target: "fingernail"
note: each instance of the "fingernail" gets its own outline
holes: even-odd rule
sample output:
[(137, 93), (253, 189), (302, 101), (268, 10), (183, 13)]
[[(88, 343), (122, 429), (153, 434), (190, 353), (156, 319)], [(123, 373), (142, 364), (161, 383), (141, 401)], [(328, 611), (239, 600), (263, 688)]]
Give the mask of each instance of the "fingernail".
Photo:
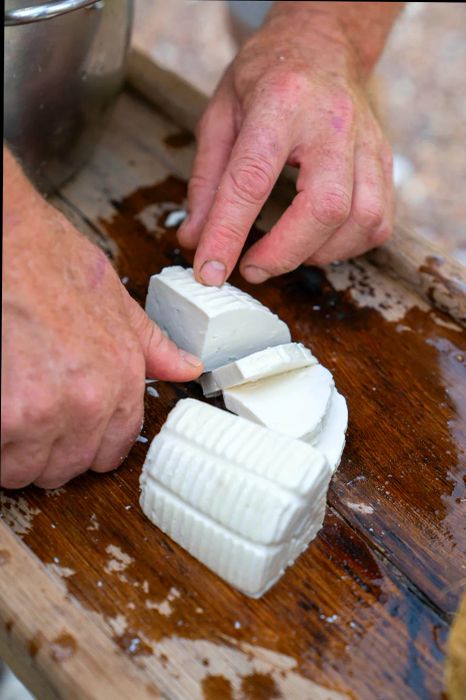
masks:
[(200, 276), (203, 283), (212, 286), (221, 286), (225, 280), (226, 272), (226, 268), (224, 264), (216, 260), (212, 260), (204, 263), (200, 271)]
[(270, 278), (270, 274), (268, 272), (261, 268), (254, 266), (246, 266), (242, 274), (244, 278), (249, 282), (254, 284), (258, 284), (263, 282)]
[(188, 352), (183, 350), (179, 350), (181, 356), (185, 362), (197, 368), (201, 366), (202, 365), (202, 361), (197, 357)]

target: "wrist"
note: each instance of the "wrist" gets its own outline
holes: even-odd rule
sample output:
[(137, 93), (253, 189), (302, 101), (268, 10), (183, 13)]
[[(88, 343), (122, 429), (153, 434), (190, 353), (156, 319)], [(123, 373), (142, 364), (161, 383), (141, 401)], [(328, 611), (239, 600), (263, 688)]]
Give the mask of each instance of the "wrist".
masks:
[(387, 38), (393, 24), (405, 3), (399, 2), (384, 3), (380, 2), (330, 2), (284, 1), (278, 0), (274, 5), (266, 20), (270, 28), (280, 31), (279, 27), (288, 27), (291, 35), (299, 42), (303, 40), (309, 43), (318, 44), (323, 60), (327, 58), (337, 66), (345, 66), (352, 76), (362, 83), (366, 82), (382, 52)]
[[(326, 75), (330, 72), (333, 78), (356, 82), (361, 77), (357, 54), (354, 47), (340, 23), (331, 3), (307, 2), (276, 2), (263, 25), (250, 41), (256, 55), (261, 56), (273, 54), (277, 62), (283, 62), (283, 67), (300, 66), (311, 69), (316, 79), (319, 74)], [(325, 5), (321, 9), (313, 6)]]

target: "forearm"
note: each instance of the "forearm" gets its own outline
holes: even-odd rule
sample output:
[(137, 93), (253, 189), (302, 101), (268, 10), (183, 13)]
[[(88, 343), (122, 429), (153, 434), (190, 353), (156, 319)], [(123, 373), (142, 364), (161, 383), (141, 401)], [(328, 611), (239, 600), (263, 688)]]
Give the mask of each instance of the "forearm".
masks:
[(301, 38), (308, 35), (310, 40), (317, 34), (331, 42), (351, 49), (354, 56), (353, 67), (362, 79), (367, 78), (382, 53), (386, 40), (395, 21), (405, 3), (399, 2), (287, 2), (277, 0), (269, 14), (266, 22), (270, 27), (288, 25), (291, 32), (296, 31)]

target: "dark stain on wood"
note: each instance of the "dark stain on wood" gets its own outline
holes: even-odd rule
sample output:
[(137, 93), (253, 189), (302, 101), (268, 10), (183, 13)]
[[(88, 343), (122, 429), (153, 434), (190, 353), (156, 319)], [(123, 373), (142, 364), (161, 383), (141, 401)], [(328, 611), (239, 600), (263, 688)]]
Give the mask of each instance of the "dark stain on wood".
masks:
[(33, 638), (28, 641), (27, 646), (31, 659), (35, 659), (37, 655), (46, 641), (45, 635), (41, 632), (38, 632)]
[(5, 629), (8, 635), (9, 634), (10, 634), (15, 623), (15, 621), (13, 620), (7, 620), (5, 624)]
[(219, 675), (206, 675), (201, 682), (201, 687), (204, 699), (205, 700), (233, 700), (233, 690), (230, 681), (223, 676)]
[(271, 675), (259, 673), (254, 673), (243, 677), (241, 684), (241, 689), (243, 700), (275, 700), (283, 697)]
[(73, 656), (77, 649), (76, 641), (69, 633), (63, 633), (53, 640), (50, 645), (50, 654), (53, 660), (60, 662), (66, 661), (68, 659)]
[[(61, 565), (77, 572), (65, 580), (69, 592), (85, 607), (100, 614), (110, 636), (115, 636), (110, 621), (123, 612), (128, 623), (123, 635), (126, 645), (136, 638), (147, 640), (147, 654), (153, 649), (170, 674), (172, 665), (156, 646), (164, 640), (209, 641), (227, 654), (247, 642), (249, 659), (272, 652), (291, 658), (300, 677), (363, 700), (379, 696), (409, 700), (422, 697), (441, 698), (443, 652), (451, 613), (455, 609), (464, 578), (462, 566), (465, 538), (461, 508), (465, 494), (466, 399), (465, 336), (434, 321), (449, 318), (413, 307), (400, 322), (390, 322), (374, 309), (357, 307), (348, 291), (336, 292), (321, 269), (303, 268), (258, 287), (246, 284), (235, 270), (231, 282), (256, 296), (288, 323), (294, 340), (305, 343), (334, 374), (337, 387), (348, 398), (350, 417), (347, 445), (340, 468), (332, 481), (324, 529), (278, 584), (259, 601), (249, 600), (228, 586), (155, 528), (138, 509), (139, 474), (149, 444), (137, 443), (119, 471), (105, 475), (87, 474), (68, 485), (63, 493), (51, 499), (35, 487), (7, 495), (40, 510), (24, 540), (43, 562), (50, 562), (59, 552)], [(99, 224), (118, 244), (117, 272), (130, 278), (127, 289), (143, 304), (150, 275), (176, 260), (189, 265), (193, 254), (179, 250), (174, 230), (165, 230), (163, 206), (157, 225), (164, 231), (159, 240), (137, 217), (147, 206), (168, 203), (178, 207), (185, 202), (186, 184), (170, 176), (161, 183), (141, 188), (115, 205), (114, 218)], [(198, 384), (176, 385), (158, 382), (159, 399), (147, 396), (143, 434), (151, 441), (177, 400), (186, 396), (203, 397)], [(120, 572), (108, 570), (108, 544), (116, 545), (133, 560)], [(202, 651), (198, 662), (204, 667), (209, 661)]]
[(11, 557), (11, 555), (9, 551), (4, 549), (0, 549), (0, 566), (7, 564)]
[(184, 130), (166, 136), (163, 140), (165, 144), (171, 148), (178, 149), (183, 148), (190, 145), (196, 140), (194, 136), (190, 131)]

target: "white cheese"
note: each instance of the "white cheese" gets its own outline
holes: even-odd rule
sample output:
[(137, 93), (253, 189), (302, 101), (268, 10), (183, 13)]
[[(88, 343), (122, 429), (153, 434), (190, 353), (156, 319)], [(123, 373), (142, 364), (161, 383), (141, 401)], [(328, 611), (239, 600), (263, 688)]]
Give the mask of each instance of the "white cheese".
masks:
[(179, 347), (201, 358), (207, 372), (264, 348), (290, 342), (290, 332), (285, 323), (253, 297), (227, 283), (220, 288), (204, 286), (195, 280), (192, 269), (184, 269), (178, 266), (163, 268), (161, 273), (151, 277), (146, 303), (146, 312)]
[(187, 216), (187, 212), (184, 210), (172, 210), (167, 216), (163, 225), (167, 228), (173, 228), (179, 226), (184, 220)]
[(226, 408), (236, 414), (293, 438), (310, 441), (316, 438), (322, 429), (334, 387), (334, 383), (331, 373), (321, 365), (317, 365), (295, 370), (254, 382), (224, 390), (223, 395)]
[(338, 391), (334, 390), (323, 429), (318, 437), (312, 444), (321, 452), (325, 455), (332, 471), (335, 472), (339, 465), (345, 444), (345, 437), (348, 421), (348, 411), (345, 398)]
[(149, 449), (141, 477), (141, 507), (150, 520), (193, 555), (231, 584), (250, 596), (259, 597), (274, 583), (316, 535), (322, 524), (325, 511), (326, 495), (331, 472), (324, 456), (309, 444), (294, 440), (199, 401), (186, 399), (178, 402)]
[(215, 396), (220, 394), (222, 390), (276, 375), (296, 369), (317, 364), (317, 359), (312, 355), (311, 351), (299, 343), (288, 343), (272, 347), (269, 347), (225, 365), (202, 375), (199, 381), (202, 387), (205, 396)]

